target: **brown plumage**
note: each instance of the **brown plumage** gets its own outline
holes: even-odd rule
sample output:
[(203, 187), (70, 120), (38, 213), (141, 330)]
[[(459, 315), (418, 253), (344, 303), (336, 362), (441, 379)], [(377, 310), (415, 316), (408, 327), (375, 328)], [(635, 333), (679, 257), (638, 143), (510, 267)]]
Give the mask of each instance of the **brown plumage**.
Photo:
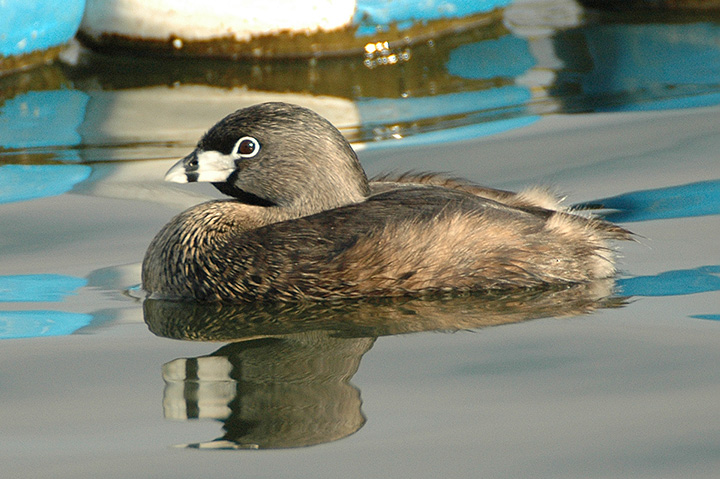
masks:
[[(463, 181), (422, 174), (378, 178), (368, 184), (352, 152), (338, 134), (325, 152), (315, 149), (304, 155), (296, 147), (290, 157), (263, 157), (267, 145), (282, 146), (284, 136), (311, 144), (333, 126), (303, 108), (282, 104), (264, 104), (236, 112), (222, 122), (223, 131), (210, 130), (197, 149), (167, 174), (173, 181), (208, 179), (237, 198), (200, 204), (173, 218), (152, 241), (143, 263), (143, 288), (155, 297), (234, 302), (312, 300), (404, 295), (440, 291), (468, 291), (542, 287), (551, 285), (581, 283), (612, 276), (615, 271), (609, 240), (628, 239), (631, 235), (622, 228), (600, 220), (583, 217), (559, 207), (555, 198), (540, 189), (518, 194), (481, 187)], [(273, 178), (271, 195), (245, 176), (248, 171)], [(224, 151), (206, 140), (212, 135), (225, 140)], [(258, 140), (250, 149), (237, 146), (244, 137)], [(289, 178), (281, 182), (286, 171), (278, 165), (294, 164)], [(303, 178), (322, 178), (321, 183), (303, 184)], [(271, 135), (262, 118), (273, 117)], [(321, 158), (327, 151), (330, 156), (340, 151), (342, 158)], [(318, 163), (332, 171), (315, 172)], [(239, 159), (233, 150), (250, 152)], [(295, 122), (298, 112), (303, 115), (303, 123)], [(202, 164), (210, 157), (212, 169)], [(332, 168), (335, 163), (344, 165), (342, 169)]]

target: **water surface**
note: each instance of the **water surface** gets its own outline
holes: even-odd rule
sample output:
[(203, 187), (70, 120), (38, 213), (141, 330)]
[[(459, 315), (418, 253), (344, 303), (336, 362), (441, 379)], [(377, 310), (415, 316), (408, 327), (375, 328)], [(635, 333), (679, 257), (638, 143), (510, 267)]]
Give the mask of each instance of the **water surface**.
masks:
[[(187, 477), (208, 476), (279, 477), (713, 477), (720, 466), (719, 282), (720, 62), (717, 20), (706, 17), (662, 19), (618, 16), (560, 26), (519, 24), (522, 15), (509, 9), (504, 23), (404, 51), (367, 58), (272, 64), (232, 64), (101, 57), (82, 52), (76, 60), (3, 79), (0, 119), (0, 350), (3, 366), (0, 376), (0, 454), (7, 477)], [(412, 169), (448, 172), (490, 186), (515, 189), (534, 184), (549, 185), (575, 202), (606, 206), (612, 218), (638, 234), (638, 242), (621, 246), (619, 281), (577, 290), (505, 297), (440, 299), (295, 310), (250, 308), (213, 311), (139, 302), (125, 291), (139, 282), (139, 264), (153, 235), (178, 211), (218, 194), (208, 185), (168, 186), (160, 180), (173, 161), (190, 150), (204, 130), (233, 109), (269, 99), (299, 102), (318, 110), (340, 126), (357, 147), (368, 174)]]

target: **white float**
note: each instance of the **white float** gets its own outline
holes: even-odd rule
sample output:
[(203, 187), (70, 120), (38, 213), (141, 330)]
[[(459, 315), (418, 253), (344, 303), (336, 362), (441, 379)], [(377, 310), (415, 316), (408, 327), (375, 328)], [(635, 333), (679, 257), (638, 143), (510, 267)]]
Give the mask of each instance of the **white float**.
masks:
[(81, 27), (83, 33), (96, 40), (101, 40), (103, 35), (113, 34), (133, 38), (163, 41), (173, 38), (189, 41), (197, 41), (220, 38), (227, 38), (242, 42), (254, 36), (275, 35), (282, 32), (313, 33), (320, 31), (330, 31), (346, 27), (351, 23), (355, 9), (355, 0), (306, 0), (301, 2), (284, 0), (264, 0), (260, 2), (246, 2), (227, 0), (210, 0), (199, 2), (195, 0), (88, 0)]
[(366, 45), (382, 42), (391, 47), (423, 40), (488, 23), (495, 18), (492, 11), (510, 4), (512, 0), (425, 0), (421, 2), (406, 0), (255, 0), (238, 1), (222, 0), (88, 0), (80, 31), (80, 39), (93, 48), (109, 51), (124, 50), (144, 51), (156, 54), (229, 58), (252, 57), (268, 58), (337, 55), (363, 52)]

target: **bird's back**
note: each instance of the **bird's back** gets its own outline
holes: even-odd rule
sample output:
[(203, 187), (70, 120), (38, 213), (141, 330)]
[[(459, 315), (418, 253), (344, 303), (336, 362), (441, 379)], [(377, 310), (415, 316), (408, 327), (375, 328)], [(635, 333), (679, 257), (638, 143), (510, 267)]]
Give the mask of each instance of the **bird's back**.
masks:
[[(463, 291), (539, 287), (555, 284), (584, 282), (614, 274), (614, 264), (608, 240), (624, 237), (621, 229), (609, 229), (607, 223), (566, 213), (545, 210), (529, 211), (510, 207), (492, 200), (445, 188), (427, 186), (390, 191), (375, 195), (363, 202), (307, 216), (234, 233), (205, 251), (196, 250), (201, 267), (178, 279), (179, 271), (171, 272), (181, 291), (170, 292), (189, 299), (231, 301), (326, 299), (400, 295), (439, 291)], [(242, 204), (230, 201), (226, 204), (242, 209)]]

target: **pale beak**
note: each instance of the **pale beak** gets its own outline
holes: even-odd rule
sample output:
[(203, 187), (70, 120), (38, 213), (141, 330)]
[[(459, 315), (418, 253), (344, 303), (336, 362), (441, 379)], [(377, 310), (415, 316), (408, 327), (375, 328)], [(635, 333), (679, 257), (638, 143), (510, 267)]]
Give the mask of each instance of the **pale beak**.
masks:
[(196, 153), (194, 150), (191, 154), (174, 164), (167, 172), (164, 178), (165, 181), (180, 183), (187, 183), (191, 181), (187, 174), (187, 170), (186, 166), (190, 158), (192, 157), (196, 158)]
[(204, 151), (196, 149), (190, 154), (179, 161), (169, 169), (165, 176), (165, 181), (180, 183), (199, 182), (225, 182), (235, 169), (235, 162), (232, 156), (222, 154), (216, 151)]

